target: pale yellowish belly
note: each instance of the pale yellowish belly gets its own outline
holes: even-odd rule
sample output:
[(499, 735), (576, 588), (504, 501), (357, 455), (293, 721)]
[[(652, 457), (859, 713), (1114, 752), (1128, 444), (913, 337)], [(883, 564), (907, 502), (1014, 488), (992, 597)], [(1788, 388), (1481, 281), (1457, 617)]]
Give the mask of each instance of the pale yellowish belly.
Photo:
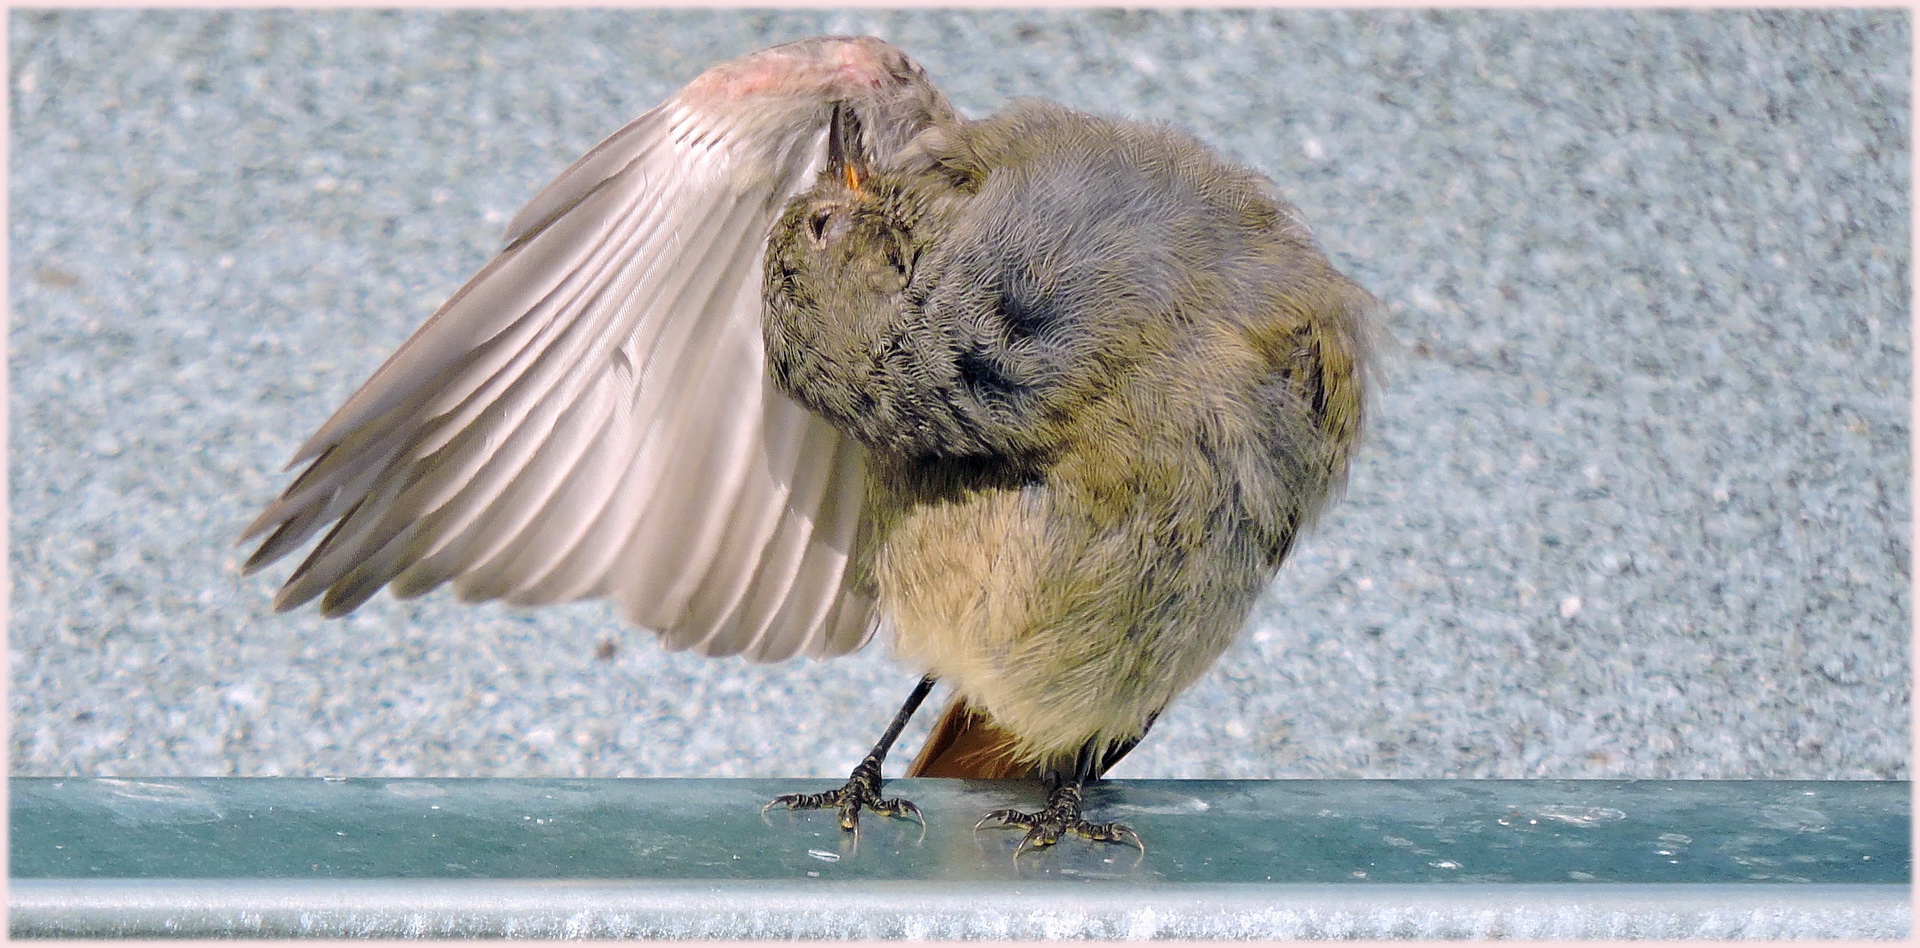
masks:
[[(1064, 763), (1089, 741), (1108, 743), (1138, 739), (1150, 718), (1203, 673), (1232, 641), (1251, 595), (1236, 588), (1222, 595), (1180, 595), (1216, 586), (1182, 573), (1207, 568), (1207, 557), (1169, 557), (1146, 524), (1105, 523), (1062, 515), (1040, 489), (980, 491), (961, 500), (915, 506), (901, 513), (886, 532), (874, 563), (881, 604), (894, 625), (896, 656), (925, 674), (936, 676), (1019, 739), (1018, 757), (1037, 763)], [(1154, 563), (1159, 579), (1142, 581)]]

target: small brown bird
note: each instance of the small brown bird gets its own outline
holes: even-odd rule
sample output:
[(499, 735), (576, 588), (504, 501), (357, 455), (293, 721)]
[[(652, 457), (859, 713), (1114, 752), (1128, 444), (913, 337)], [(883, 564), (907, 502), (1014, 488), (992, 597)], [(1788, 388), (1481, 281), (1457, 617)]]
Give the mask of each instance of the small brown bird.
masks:
[(336, 522), (275, 599), (283, 610), (322, 595), (326, 615), (347, 613), (385, 585), (404, 598), (451, 581), (461, 597), (529, 604), (605, 595), (671, 647), (764, 660), (848, 653), (888, 626), (897, 656), (925, 676), (877, 745), (840, 790), (776, 798), (775, 805), (836, 808), (849, 829), (861, 810), (918, 815), (912, 803), (880, 797), (882, 760), (936, 680), (955, 694), (910, 775), (1046, 778), (1052, 789), (1042, 812), (988, 814), (1043, 847), (1066, 835), (1139, 842), (1129, 827), (1081, 818), (1080, 787), (1108, 770), (1233, 641), (1253, 600), (1343, 480), (1363, 419), (1373, 298), (1333, 268), (1273, 183), (1174, 130), (1028, 102), (981, 121), (961, 119), (910, 59), (876, 38), (815, 38), (718, 65), (580, 159), (520, 212), (503, 250), (398, 351), (294, 457), (308, 468), (246, 533), (272, 532), (246, 566), (258, 570)]

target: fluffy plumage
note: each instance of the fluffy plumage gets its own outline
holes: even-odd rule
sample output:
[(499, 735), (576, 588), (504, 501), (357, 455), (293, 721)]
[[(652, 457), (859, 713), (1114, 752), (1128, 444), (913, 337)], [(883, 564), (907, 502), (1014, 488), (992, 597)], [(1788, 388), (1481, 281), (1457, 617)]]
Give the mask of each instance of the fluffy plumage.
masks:
[[(764, 660), (840, 654), (863, 645), (884, 616), (901, 660), (953, 686), (956, 696), (914, 772), (980, 776), (1046, 772), (1071, 782), (1056, 810), (1078, 814), (1078, 782), (1107, 769), (1234, 639), (1255, 596), (1342, 482), (1364, 418), (1371, 297), (1332, 267), (1272, 183), (1177, 131), (1029, 102), (982, 121), (963, 121), (904, 54), (872, 38), (817, 38), (719, 65), (581, 158), (519, 213), (500, 254), (445, 304), (294, 456), (306, 469), (246, 532), (267, 536), (246, 567), (259, 570), (333, 525), (286, 582), (275, 604), (286, 610), (317, 597), (329, 616), (351, 611), (383, 587), (413, 597), (449, 581), (462, 597), (533, 604), (604, 595), (671, 647)], [(851, 812), (874, 804), (887, 737), (837, 802)], [(1096, 838), (1119, 838), (1114, 827), (1078, 825)]]
[(969, 714), (981, 714), (1010, 737), (1015, 761), (1062, 771), (1090, 744), (1097, 758), (1139, 739), (1153, 716), (1211, 665), (1239, 631), (1251, 602), (1342, 480), (1362, 422), (1369, 295), (1333, 269), (1272, 184), (1173, 129), (1092, 116), (1031, 101), (988, 119), (936, 128), (911, 144), (897, 169), (876, 171), (855, 189), (829, 171), (776, 225), (768, 265), (767, 348), (775, 383), (868, 447), (873, 538), (855, 569), (871, 572), (902, 659), (955, 687)]

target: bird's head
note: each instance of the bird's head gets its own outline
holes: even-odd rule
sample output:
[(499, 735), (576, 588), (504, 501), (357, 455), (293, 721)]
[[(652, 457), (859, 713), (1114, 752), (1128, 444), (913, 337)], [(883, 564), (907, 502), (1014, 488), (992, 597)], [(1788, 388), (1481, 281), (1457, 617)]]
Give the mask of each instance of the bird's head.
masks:
[(900, 306), (899, 298), (912, 281), (914, 266), (938, 232), (933, 212), (939, 182), (921, 174), (876, 166), (854, 107), (836, 102), (827, 133), (827, 159), (814, 185), (790, 203), (770, 234), (766, 290), (770, 307), (790, 306), (815, 319), (849, 318), (875, 307)]

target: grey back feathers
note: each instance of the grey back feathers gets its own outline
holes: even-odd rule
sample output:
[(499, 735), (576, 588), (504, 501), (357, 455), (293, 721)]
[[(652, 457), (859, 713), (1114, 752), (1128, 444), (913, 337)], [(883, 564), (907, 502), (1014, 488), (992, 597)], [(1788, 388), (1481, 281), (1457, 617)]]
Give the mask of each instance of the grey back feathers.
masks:
[(903, 661), (945, 682), (1013, 743), (1010, 759), (1060, 769), (1084, 752), (1129, 746), (1169, 701), (1209, 667), (1238, 633), (1253, 599), (1342, 482), (1363, 421), (1371, 296), (1333, 268), (1267, 181), (1171, 129), (1086, 115), (1043, 103), (1024, 103), (990, 119), (930, 127), (890, 167), (827, 169), (775, 224), (767, 260), (766, 350), (774, 383), (868, 447), (870, 538), (855, 562), (856, 575), (871, 575)]
[[(1068, 440), (1100, 437), (1090, 406), (1114, 396), (1122, 379), (1140, 377), (1170, 388), (1217, 385), (1216, 395), (1242, 399), (1267, 428), (1263, 465), (1282, 465), (1283, 496), (1301, 523), (1339, 481), (1362, 421), (1370, 296), (1330, 266), (1297, 216), (1260, 174), (1224, 161), (1190, 136), (1167, 127), (1101, 118), (1030, 100), (986, 120), (931, 129), (908, 147), (899, 168), (876, 175), (856, 201), (832, 175), (790, 207), (776, 228), (768, 264), (767, 349), (775, 382), (878, 453), (919, 458), (985, 458), (1042, 463)], [(1214, 379), (1202, 366), (1229, 338), (1258, 351), (1265, 363), (1243, 376)]]

